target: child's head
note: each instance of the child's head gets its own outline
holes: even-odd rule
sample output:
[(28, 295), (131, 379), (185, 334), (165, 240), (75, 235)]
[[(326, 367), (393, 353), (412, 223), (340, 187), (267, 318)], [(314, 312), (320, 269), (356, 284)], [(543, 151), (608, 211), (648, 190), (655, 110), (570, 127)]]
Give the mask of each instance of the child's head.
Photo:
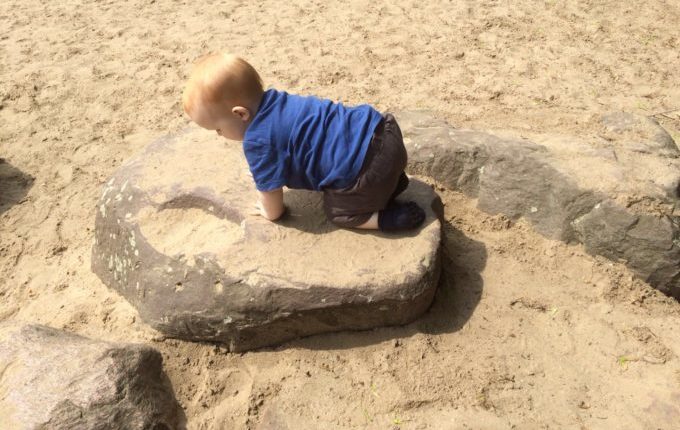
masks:
[(216, 130), (218, 134), (229, 139), (242, 140), (248, 125), (257, 111), (264, 91), (262, 81), (255, 69), (243, 59), (230, 54), (223, 53), (208, 55), (198, 60), (195, 64), (183, 94), (183, 103), (184, 111), (201, 127), (212, 130)]

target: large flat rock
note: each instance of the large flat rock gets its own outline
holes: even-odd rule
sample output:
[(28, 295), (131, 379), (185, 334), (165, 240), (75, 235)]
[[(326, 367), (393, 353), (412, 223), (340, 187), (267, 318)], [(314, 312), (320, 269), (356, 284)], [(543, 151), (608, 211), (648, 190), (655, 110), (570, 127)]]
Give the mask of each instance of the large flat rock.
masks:
[(672, 138), (652, 119), (625, 113), (615, 113), (603, 117), (597, 135), (587, 139), (558, 135), (536, 135), (528, 139), (505, 133), (457, 129), (425, 112), (404, 112), (398, 115), (409, 154), (409, 172), (430, 176), (449, 188), (459, 190), (478, 199), (478, 207), (488, 213), (505, 215), (512, 219), (526, 218), (541, 233), (553, 239), (582, 243), (590, 253), (625, 262), (637, 275), (665, 293), (680, 298), (680, 152)]
[(119, 292), (135, 306), (144, 320), (166, 335), (186, 339), (224, 342), (235, 351), (277, 344), (292, 338), (329, 331), (366, 328), (407, 323), (425, 311), (430, 304), (439, 278), (439, 252), (441, 225), (436, 213), (442, 205), (430, 186), (414, 179), (402, 198), (418, 201), (427, 211), (427, 219), (420, 230), (404, 235), (385, 235), (380, 233), (338, 229), (324, 218), (321, 193), (286, 190), (284, 199), (289, 211), (282, 221), (274, 223), (252, 214), (255, 200), (254, 187), (239, 143), (225, 141), (214, 134), (190, 127), (177, 135), (159, 139), (138, 156), (124, 164), (106, 184), (98, 206), (91, 268), (105, 284)]
[(5, 321), (0, 324), (0, 429), (49, 429), (60, 430), (93, 429), (169, 430), (182, 428), (181, 410), (162, 371), (162, 358), (159, 352), (147, 346), (95, 341), (44, 326)]

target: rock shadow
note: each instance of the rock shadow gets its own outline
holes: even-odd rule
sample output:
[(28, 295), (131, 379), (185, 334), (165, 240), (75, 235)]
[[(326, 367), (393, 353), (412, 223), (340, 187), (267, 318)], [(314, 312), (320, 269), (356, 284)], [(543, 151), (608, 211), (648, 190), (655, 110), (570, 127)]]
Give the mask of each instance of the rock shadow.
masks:
[(161, 383), (172, 396), (175, 404), (173, 405), (176, 421), (174, 427), (161, 422), (156, 423), (150, 430), (187, 430), (187, 417), (184, 409), (177, 399), (177, 396), (174, 387), (164, 368), (160, 375)]
[(417, 323), (420, 331), (431, 334), (438, 334), (455, 332), (461, 329), (469, 320), (481, 299), (483, 288), (483, 279), (481, 274), (486, 265), (487, 259), (486, 247), (483, 243), (467, 237), (464, 233), (449, 223), (445, 223), (442, 247), (442, 272), (436, 295), (433, 304), (428, 312)]
[(32, 176), (26, 174), (17, 169), (4, 159), (0, 157), (0, 214), (4, 213), (14, 205), (20, 203), (24, 198), (33, 184), (34, 180)]
[(470, 238), (446, 221), (443, 225), (443, 233), (441, 253), (442, 263), (442, 270), (434, 300), (428, 311), (414, 321), (404, 326), (385, 327), (362, 331), (344, 331), (314, 335), (285, 343), (277, 347), (267, 349), (282, 350), (292, 348), (304, 348), (314, 350), (330, 350), (363, 347), (393, 339), (408, 338), (418, 333), (433, 334), (453, 333), (463, 328), (472, 315), (481, 299), (484, 284), (481, 273), (485, 268), (488, 256), (485, 244)]

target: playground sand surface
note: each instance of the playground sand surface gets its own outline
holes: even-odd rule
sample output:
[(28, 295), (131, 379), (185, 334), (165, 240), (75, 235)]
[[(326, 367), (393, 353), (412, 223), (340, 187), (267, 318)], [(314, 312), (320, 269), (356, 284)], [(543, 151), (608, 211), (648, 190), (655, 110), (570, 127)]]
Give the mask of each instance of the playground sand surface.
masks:
[(267, 84), (296, 93), (314, 94), (350, 104), (369, 102), (381, 110), (427, 109), (455, 126), (533, 134), (548, 132), (585, 136), (597, 134), (597, 115), (616, 110), (653, 116), (680, 141), (680, 32), (680, 3), (660, 1), (520, 1), (344, 2), (277, 1), (172, 2), (163, 0), (116, 2), (10, 0), (0, 3), (0, 155), (3, 159), (0, 202), (0, 320), (11, 318), (44, 324), (99, 339), (142, 342), (157, 346), (190, 429), (239, 428), (341, 429), (564, 428), (672, 428), (680, 419), (680, 305), (633, 277), (622, 264), (587, 255), (581, 247), (543, 239), (522, 221), (515, 223), (477, 211), (475, 201), (449, 190), (440, 190), (446, 208), (444, 278), (430, 312), (406, 327), (314, 336), (267, 350), (232, 355), (218, 346), (164, 339), (145, 324), (128, 303), (107, 289), (89, 269), (95, 205), (105, 179), (125, 160), (158, 136), (186, 126), (179, 99), (192, 60), (209, 51), (229, 50), (245, 57), (258, 69)]

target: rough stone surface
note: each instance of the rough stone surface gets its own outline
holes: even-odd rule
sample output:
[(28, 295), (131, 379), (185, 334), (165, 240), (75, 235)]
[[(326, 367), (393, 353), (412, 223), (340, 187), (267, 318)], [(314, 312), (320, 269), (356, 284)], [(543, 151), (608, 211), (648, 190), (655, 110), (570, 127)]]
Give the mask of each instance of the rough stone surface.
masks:
[(549, 135), (532, 136), (532, 140), (514, 137), (508, 134), (456, 129), (424, 112), (402, 112), (397, 117), (404, 133), (409, 155), (409, 172), (432, 177), (446, 186), (463, 192), (478, 199), (478, 208), (490, 213), (502, 213), (512, 219), (525, 218), (540, 232), (548, 237), (565, 241), (583, 243), (589, 252), (626, 263), (637, 275), (665, 293), (680, 298), (680, 160), (675, 142), (656, 122), (648, 118), (622, 113), (608, 115), (603, 118), (601, 137), (584, 140), (567, 136)]
[(624, 112), (613, 112), (602, 117), (602, 123), (605, 129), (603, 135), (607, 140), (619, 142), (624, 145), (631, 151), (646, 154), (655, 154), (667, 157), (676, 158), (680, 155), (680, 151), (675, 142), (668, 132), (654, 119), (647, 117)]
[(144, 320), (166, 335), (185, 339), (225, 342), (233, 352), (275, 344), (304, 335), (347, 329), (360, 329), (407, 323), (425, 311), (431, 302), (440, 274), (439, 257), (441, 203), (430, 186), (414, 179), (402, 198), (418, 201), (428, 212), (423, 228), (404, 236), (339, 229), (327, 222), (322, 210), (320, 193), (286, 190), (284, 199), (289, 211), (282, 221), (273, 223), (253, 215), (254, 189), (239, 143), (226, 142), (206, 131), (191, 128), (173, 137), (162, 138), (120, 168), (107, 183), (98, 206), (92, 260), (93, 271), (109, 286), (119, 292), (135, 306)]
[(176, 429), (181, 425), (181, 411), (162, 372), (162, 358), (159, 352), (147, 346), (99, 342), (39, 325), (27, 325), (16, 322), (2, 322), (0, 326), (0, 427), (4, 429), (54, 429), (58, 430), (93, 429)]

